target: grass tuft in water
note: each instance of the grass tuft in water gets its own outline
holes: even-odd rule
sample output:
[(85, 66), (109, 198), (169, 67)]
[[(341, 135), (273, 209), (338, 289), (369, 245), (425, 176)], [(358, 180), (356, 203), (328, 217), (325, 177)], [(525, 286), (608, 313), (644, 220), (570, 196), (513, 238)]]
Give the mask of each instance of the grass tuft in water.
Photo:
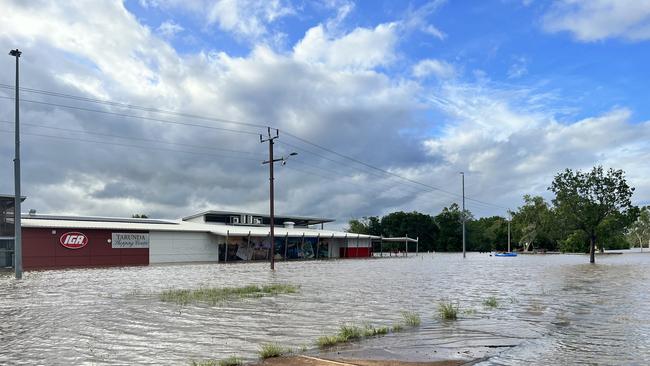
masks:
[(438, 304), (438, 312), (442, 320), (457, 320), (458, 310), (459, 309), (458, 305), (454, 305), (452, 302), (448, 301), (443, 301)]
[(364, 330), (360, 327), (352, 325), (342, 325), (339, 330), (338, 337), (341, 342), (346, 342), (357, 339), (362, 338), (364, 334)]
[(288, 284), (273, 284), (261, 286), (252, 285), (241, 287), (211, 288), (202, 288), (191, 290), (166, 290), (160, 294), (160, 300), (164, 302), (171, 302), (183, 305), (198, 302), (206, 302), (214, 305), (220, 302), (237, 299), (267, 296), (290, 293), (296, 293), (300, 287)]
[(220, 366), (239, 366), (243, 365), (243, 360), (240, 358), (236, 356), (231, 356), (223, 360), (220, 360), (218, 364)]
[(320, 348), (324, 348), (331, 347), (339, 343), (339, 337), (337, 336), (322, 336), (317, 339), (317, 344)]
[(401, 315), (402, 315), (404, 325), (411, 327), (416, 327), (420, 325), (421, 323), (421, 319), (419, 315), (417, 313), (413, 312), (406, 311), (402, 311)]
[(267, 343), (261, 345), (258, 352), (260, 358), (264, 359), (278, 357), (292, 352), (292, 350), (288, 348), (283, 347), (276, 343)]
[(392, 325), (391, 332), (398, 333), (396, 332), (400, 332), (404, 330), (404, 326), (400, 323), (396, 323)]
[(485, 307), (496, 308), (498, 305), (498, 301), (496, 297), (495, 296), (491, 296), (484, 300), (483, 304)]

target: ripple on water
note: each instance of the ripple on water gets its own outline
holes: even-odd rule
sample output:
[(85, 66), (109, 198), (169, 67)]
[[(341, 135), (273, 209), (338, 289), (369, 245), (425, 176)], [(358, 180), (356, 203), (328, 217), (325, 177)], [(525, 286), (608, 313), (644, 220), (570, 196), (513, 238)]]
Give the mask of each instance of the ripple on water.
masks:
[[(0, 364), (186, 364), (193, 359), (219, 359), (235, 354), (254, 360), (260, 343), (273, 341), (297, 348), (312, 344), (318, 336), (335, 333), (340, 324), (368, 322), (378, 325), (389, 325), (399, 320), (401, 310), (417, 311), (424, 322), (418, 330), (369, 341), (373, 343), (416, 349), (422, 356), (433, 350), (453, 350), (465, 347), (505, 347), (483, 364), (650, 364), (649, 290), (650, 255), (632, 254), (599, 258), (601, 264), (587, 265), (585, 256), (522, 256), (515, 258), (497, 258), (482, 254), (470, 254), (466, 261), (454, 253), (402, 258), (278, 263), (276, 272), (271, 273), (265, 263), (176, 265), (140, 267), (27, 272), (23, 281), (16, 282), (7, 274), (0, 275)], [(294, 283), (302, 286), (299, 293), (225, 303), (215, 306), (204, 304), (176, 305), (159, 301), (157, 294), (166, 289), (235, 286), (270, 282)], [(457, 303), (461, 309), (459, 322), (442, 322), (437, 319), (437, 305), (442, 299)], [(499, 306), (490, 309), (482, 304), (490, 295), (497, 298)]]

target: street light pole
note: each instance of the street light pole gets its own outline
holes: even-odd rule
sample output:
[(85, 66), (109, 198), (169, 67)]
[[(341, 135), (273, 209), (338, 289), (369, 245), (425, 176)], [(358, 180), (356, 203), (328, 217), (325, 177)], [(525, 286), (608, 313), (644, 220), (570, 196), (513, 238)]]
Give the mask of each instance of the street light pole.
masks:
[(9, 51), (9, 55), (15, 56), (15, 148), (14, 171), (15, 196), (14, 207), (14, 222), (15, 226), (14, 239), (14, 258), (15, 276), (18, 280), (22, 278), (22, 251), (21, 228), (21, 184), (20, 171), (20, 140), (19, 107), (19, 59), (22, 53), (17, 49)]
[(511, 252), (511, 222), (512, 216), (509, 212), (508, 227), (508, 252)]
[[(265, 140), (260, 133), (260, 143), (269, 142), (269, 160), (262, 162), (262, 164), (269, 164), (269, 184), (270, 192), (269, 196), (270, 200), (269, 208), (270, 214), (270, 229), (271, 251), (270, 265), (272, 270), (274, 270), (275, 258), (274, 223), (274, 162), (281, 162), (285, 166), (287, 158), (283, 157), (274, 160), (273, 152), (274, 140), (279, 137), (279, 130), (275, 128), (275, 135), (272, 135), (272, 130), (269, 126), (267, 129), (267, 137)], [(298, 153), (293, 152), (288, 156), (294, 156)]]
[(463, 258), (466, 258), (466, 230), (465, 223), (466, 219), (465, 214), (465, 198), (464, 177), (464, 172), (460, 172), (462, 179), (462, 233), (462, 242), (463, 254)]

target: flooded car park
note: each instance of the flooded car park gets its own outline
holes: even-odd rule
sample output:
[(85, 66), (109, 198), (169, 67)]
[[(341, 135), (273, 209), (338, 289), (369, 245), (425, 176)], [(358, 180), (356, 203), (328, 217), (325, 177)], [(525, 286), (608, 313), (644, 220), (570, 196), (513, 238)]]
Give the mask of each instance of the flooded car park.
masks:
[[(589, 265), (584, 255), (542, 255), (498, 258), (471, 252), (465, 260), (458, 254), (425, 254), (409, 257), (374, 259), (279, 262), (275, 272), (269, 271), (267, 263), (160, 265), (145, 267), (97, 268), (26, 272), (24, 280), (15, 282), (11, 273), (0, 274), (0, 364), (175, 364), (188, 364), (191, 360), (222, 359), (235, 354), (253, 362), (262, 343), (273, 342), (309, 353), (318, 353), (315, 341), (319, 336), (335, 333), (342, 323), (389, 325), (399, 320), (401, 311), (417, 312), (422, 318), (421, 326), (401, 333), (367, 340), (342, 347), (341, 352), (363, 354), (366, 358), (393, 356), (419, 361), (433, 358), (479, 360), (484, 364), (645, 364), (650, 362), (649, 288), (650, 255), (629, 253), (602, 257), (597, 265)], [(164, 290), (240, 286), (270, 283), (294, 284), (300, 287), (297, 293), (229, 301), (217, 304), (195, 303), (180, 305), (161, 301), (159, 296)], [(436, 309), (440, 301), (450, 301), (459, 307), (458, 321), (442, 321)], [(488, 297), (495, 297), (499, 305), (490, 308), (483, 304)]]

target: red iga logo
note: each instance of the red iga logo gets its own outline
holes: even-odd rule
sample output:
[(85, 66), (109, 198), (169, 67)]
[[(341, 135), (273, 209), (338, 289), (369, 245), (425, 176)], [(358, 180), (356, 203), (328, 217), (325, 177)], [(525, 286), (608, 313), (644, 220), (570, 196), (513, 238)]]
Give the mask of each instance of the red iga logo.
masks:
[(85, 234), (78, 232), (70, 232), (63, 234), (60, 238), (60, 244), (65, 247), (71, 249), (80, 249), (88, 244), (88, 239)]

